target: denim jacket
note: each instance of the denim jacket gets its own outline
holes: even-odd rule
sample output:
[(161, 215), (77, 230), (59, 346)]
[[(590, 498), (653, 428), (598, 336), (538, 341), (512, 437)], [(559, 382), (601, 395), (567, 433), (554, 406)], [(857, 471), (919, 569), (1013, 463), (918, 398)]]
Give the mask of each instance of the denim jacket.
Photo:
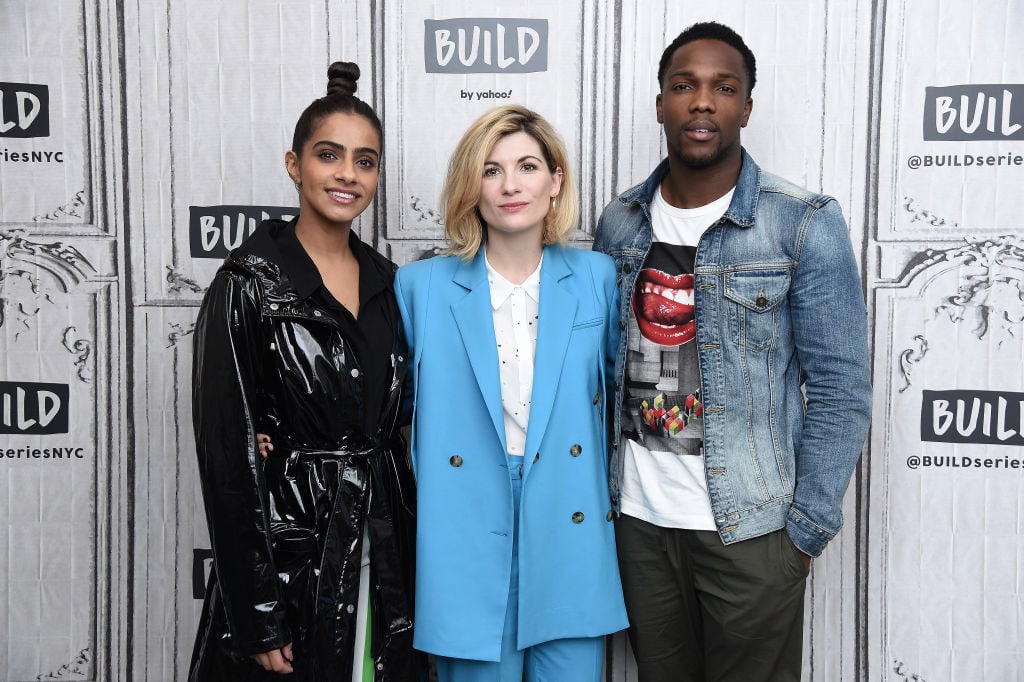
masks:
[[(860, 279), (845, 221), (835, 199), (816, 194), (762, 171), (744, 150), (742, 167), (729, 209), (700, 238), (696, 252), (694, 288), (697, 347), (704, 415), (705, 470), (710, 500), (719, 534), (726, 545), (784, 528), (797, 548), (816, 557), (842, 526), (842, 499), (867, 436), (871, 406), (866, 315)], [(615, 432), (618, 436), (632, 289), (652, 242), (650, 204), (669, 168), (665, 159), (645, 182), (623, 193), (606, 207), (599, 222), (593, 248), (614, 257), (620, 293), (622, 335), (616, 356)], [(618, 508), (623, 466), (621, 442), (612, 452), (610, 473), (613, 504)]]

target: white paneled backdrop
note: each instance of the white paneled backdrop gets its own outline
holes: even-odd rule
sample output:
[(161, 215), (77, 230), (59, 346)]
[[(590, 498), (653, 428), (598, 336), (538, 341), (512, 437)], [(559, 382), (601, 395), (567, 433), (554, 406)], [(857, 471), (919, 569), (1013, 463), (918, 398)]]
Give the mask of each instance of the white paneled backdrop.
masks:
[[(450, 150), (470, 121), (499, 102), (521, 102), (552, 119), (567, 141), (582, 198), (583, 220), (572, 241), (586, 249), (603, 204), (647, 175), (665, 152), (654, 108), (657, 63), (664, 46), (689, 23), (713, 18), (739, 30), (758, 57), (758, 82), (744, 144), (764, 168), (840, 199), (860, 261), (873, 332), (875, 407), (872, 435), (845, 502), (846, 528), (814, 564), (806, 603), (805, 679), (817, 681), (1024, 680), (1024, 59), (1024, 6), (1017, 0), (711, 0), (522, 0), (482, 3), (465, 0), (0, 0), (0, 530), (5, 532), (0, 569), (0, 680), (177, 680), (187, 671), (209, 560), (191, 430), (191, 345), (195, 312), (223, 251), (245, 236), (262, 213), (288, 213), (297, 201), (282, 164), (296, 116), (324, 90), (327, 64), (343, 58), (363, 68), (359, 94), (376, 108), (385, 124), (385, 164), (376, 202), (356, 225), (363, 239), (399, 263), (433, 254), (443, 242), (438, 198)], [(619, 635), (606, 653), (608, 682), (636, 680), (626, 639)], [(469, 28), (465, 41), (438, 44), (433, 21)]]

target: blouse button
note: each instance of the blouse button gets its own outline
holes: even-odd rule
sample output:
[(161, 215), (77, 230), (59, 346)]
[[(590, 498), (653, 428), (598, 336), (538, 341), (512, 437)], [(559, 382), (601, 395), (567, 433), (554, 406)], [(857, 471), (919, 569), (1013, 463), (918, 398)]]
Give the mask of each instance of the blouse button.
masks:
[(575, 444), (571, 446), (570, 451), (571, 456), (578, 457), (582, 452), (582, 448), (579, 444)]
[(462, 466), (463, 462), (463, 458), (457, 454), (452, 456), (451, 456), (449, 461), (451, 466), (457, 468)]
[(582, 523), (584, 519), (584, 515), (583, 512), (578, 511), (572, 514), (572, 519), (573, 523), (578, 524)]

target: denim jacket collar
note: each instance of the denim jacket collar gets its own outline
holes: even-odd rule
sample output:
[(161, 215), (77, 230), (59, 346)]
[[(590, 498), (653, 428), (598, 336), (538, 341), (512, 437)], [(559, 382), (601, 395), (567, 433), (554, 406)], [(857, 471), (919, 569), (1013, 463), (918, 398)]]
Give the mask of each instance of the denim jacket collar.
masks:
[[(732, 201), (722, 218), (742, 227), (752, 227), (757, 203), (760, 191), (760, 168), (743, 148), (741, 169)], [(619, 196), (618, 200), (624, 204), (640, 204), (648, 216), (654, 195), (669, 172), (669, 162), (667, 158), (662, 160), (646, 181), (638, 185)]]

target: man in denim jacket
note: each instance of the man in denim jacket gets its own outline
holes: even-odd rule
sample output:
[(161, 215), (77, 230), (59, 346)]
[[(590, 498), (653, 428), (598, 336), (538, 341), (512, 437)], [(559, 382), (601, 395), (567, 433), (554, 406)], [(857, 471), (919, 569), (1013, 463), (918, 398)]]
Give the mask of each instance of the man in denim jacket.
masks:
[(620, 564), (640, 682), (691, 680), (798, 680), (801, 668), (804, 588), (810, 562), (840, 530), (842, 499), (868, 432), (871, 399), (865, 306), (858, 271), (845, 222), (837, 202), (762, 171), (740, 145), (740, 131), (750, 116), (756, 71), (754, 55), (734, 31), (714, 22), (690, 26), (665, 50), (659, 66), (656, 111), (667, 138), (668, 156), (645, 182), (624, 193), (605, 207), (593, 247), (614, 257), (619, 277), (623, 334), (618, 347), (615, 431), (620, 441), (612, 456), (611, 481)]

